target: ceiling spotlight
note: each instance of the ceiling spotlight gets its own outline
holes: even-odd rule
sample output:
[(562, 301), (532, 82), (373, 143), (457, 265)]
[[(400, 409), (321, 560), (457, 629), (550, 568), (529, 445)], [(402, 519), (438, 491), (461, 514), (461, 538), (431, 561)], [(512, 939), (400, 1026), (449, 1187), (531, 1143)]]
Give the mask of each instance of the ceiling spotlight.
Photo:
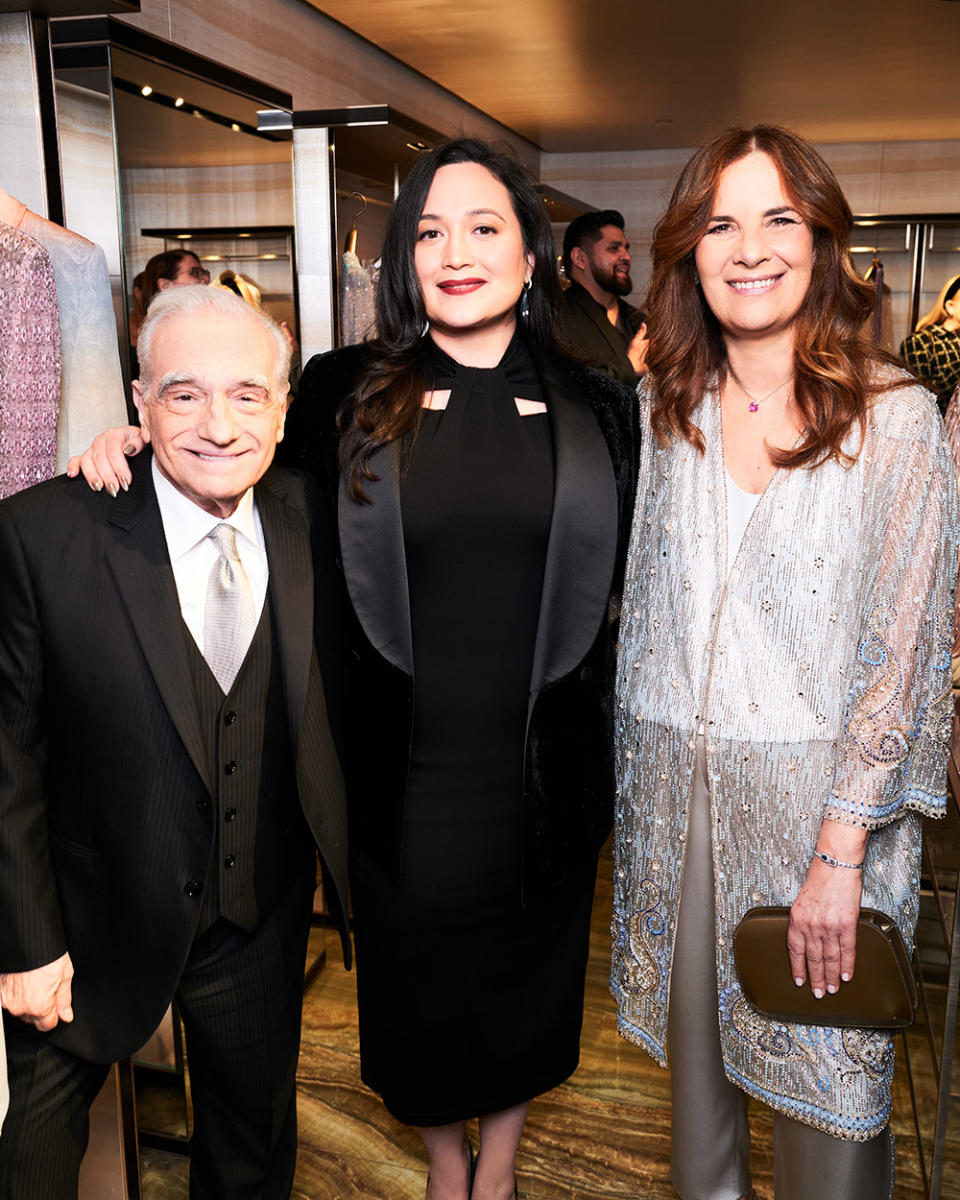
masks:
[(232, 122), (230, 128), (235, 132), (240, 132), (240, 126), (237, 122)]
[(184, 103), (184, 99), (181, 97), (177, 97), (174, 102), (174, 106), (178, 108), (182, 107)]
[(261, 260), (276, 260), (278, 256), (274, 253), (265, 253), (260, 255)]
[(250, 238), (252, 235), (248, 232), (241, 232), (236, 235), (239, 238)]
[(193, 235), (190, 233), (180, 233), (176, 235), (179, 240), (186, 240), (192, 238)]
[(148, 97), (153, 93), (153, 88), (149, 85), (144, 85), (141, 89), (141, 93), (144, 97)]

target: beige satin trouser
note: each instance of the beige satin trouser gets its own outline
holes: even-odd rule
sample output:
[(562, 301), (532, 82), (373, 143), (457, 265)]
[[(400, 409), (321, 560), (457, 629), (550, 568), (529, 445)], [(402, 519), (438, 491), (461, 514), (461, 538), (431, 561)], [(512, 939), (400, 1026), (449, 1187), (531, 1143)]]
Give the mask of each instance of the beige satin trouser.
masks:
[[(709, 810), (704, 745), (701, 737), (688, 829), (685, 870), (672, 969), (668, 1033), (672, 1098), (671, 1183), (682, 1200), (737, 1200), (750, 1192), (749, 1145), (745, 1094), (726, 1078), (721, 1055), (715, 959), (715, 911)], [(775, 1200), (889, 1200), (893, 1185), (893, 1139), (888, 1126), (870, 1142), (854, 1142), (835, 1138), (778, 1113), (774, 1119), (774, 1164)]]

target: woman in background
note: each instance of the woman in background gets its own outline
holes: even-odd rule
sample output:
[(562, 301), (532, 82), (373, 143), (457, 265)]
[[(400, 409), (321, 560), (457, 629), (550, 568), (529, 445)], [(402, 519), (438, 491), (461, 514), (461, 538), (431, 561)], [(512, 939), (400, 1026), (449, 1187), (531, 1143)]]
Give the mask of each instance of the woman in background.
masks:
[(210, 273), (204, 268), (196, 254), (183, 248), (159, 253), (149, 259), (143, 271), (135, 278), (133, 288), (135, 301), (130, 320), (130, 351), (131, 379), (139, 378), (139, 362), (136, 350), (140, 326), (152, 299), (158, 292), (174, 287), (209, 284)]
[(732, 934), (747, 909), (768, 905), (792, 905), (787, 946), (794, 982), (819, 996), (842, 989), (855, 970), (856, 924), (861, 903), (889, 913), (910, 945), (917, 917), (921, 815), (944, 815), (951, 704), (949, 652), (957, 562), (957, 486), (940, 420), (927, 394), (861, 335), (871, 298), (848, 258), (851, 212), (831, 171), (813, 147), (789, 131), (764, 125), (727, 132), (697, 151), (685, 168), (653, 238), (650, 385), (641, 388), (642, 457), (624, 598), (618, 682), (618, 777), (613, 974), (622, 1033), (666, 1065), (669, 1044), (672, 1096), (672, 1182), (682, 1200), (734, 1200), (751, 1195), (746, 1095), (773, 1107), (776, 1200), (886, 1200), (892, 1189), (893, 1148), (889, 1128), (894, 1039), (885, 1031), (808, 1026), (767, 1018), (743, 998), (733, 961)]
[(946, 281), (933, 308), (918, 321), (916, 330), (903, 341), (900, 348), (900, 356), (911, 370), (936, 394), (941, 412), (944, 412), (954, 389), (960, 381), (960, 274)]
[[(559, 282), (550, 225), (543, 203), (518, 163), (481, 142), (461, 138), (422, 156), (402, 187), (385, 237), (377, 302), (378, 340), (311, 359), (286, 425), (284, 458), (314, 473), (339, 514), (342, 565), (355, 616), (346, 667), (345, 766), (349, 791), (362, 1075), (397, 1119), (418, 1128), (430, 1156), (428, 1200), (508, 1200), (516, 1195), (515, 1158), (530, 1099), (564, 1081), (577, 1066), (591, 907), (598, 853), (612, 822), (612, 692), (618, 597), (635, 482), (635, 398), (625, 387), (569, 361), (557, 345), (555, 324)], [(479, 1116), (480, 1142), (475, 1173), (464, 1123)], [(115, 479), (98, 449), (86, 469), (110, 487)]]

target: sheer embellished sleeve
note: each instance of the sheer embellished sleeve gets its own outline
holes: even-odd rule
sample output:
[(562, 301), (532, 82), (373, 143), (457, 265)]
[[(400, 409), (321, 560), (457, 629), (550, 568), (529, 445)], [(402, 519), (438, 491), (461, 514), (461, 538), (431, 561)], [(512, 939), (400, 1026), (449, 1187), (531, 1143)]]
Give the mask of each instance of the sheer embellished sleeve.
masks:
[(874, 830), (897, 818), (909, 809), (931, 816), (943, 816), (946, 803), (946, 762), (949, 746), (952, 706), (950, 658), (958, 565), (957, 480), (952, 458), (935, 405), (920, 388), (908, 388), (881, 399), (873, 418), (880, 432), (868, 433), (863, 453), (868, 456), (868, 519), (863, 536), (859, 635), (831, 792), (825, 805), (825, 818)]

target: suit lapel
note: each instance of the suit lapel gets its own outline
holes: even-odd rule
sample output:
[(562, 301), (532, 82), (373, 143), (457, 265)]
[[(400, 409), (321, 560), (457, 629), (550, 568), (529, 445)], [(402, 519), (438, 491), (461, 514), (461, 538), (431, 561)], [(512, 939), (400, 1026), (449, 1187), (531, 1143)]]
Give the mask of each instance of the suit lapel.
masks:
[(610, 322), (603, 308), (578, 284), (579, 290), (575, 295), (576, 299), (582, 310), (593, 323), (611, 350), (616, 354), (622, 353), (622, 347), (617, 344), (614, 335), (614, 327)]
[(208, 790), (211, 785), (189, 663), (186, 633), (150, 471), (150, 454), (134, 466), (132, 488), (115, 499), (109, 522), (126, 532), (107, 552), (107, 560), (145, 658), (170, 717), (192, 761)]
[(414, 674), (408, 586), (399, 491), (399, 443), (391, 443), (375, 451), (370, 461), (372, 472), (380, 478), (364, 484), (371, 504), (356, 504), (347, 494), (345, 485), (341, 482), (338, 518), (342, 561), (349, 596), (355, 613), (371, 645), (388, 661), (409, 675)]
[(263, 528), (269, 571), (269, 592), (277, 633), (274, 651), (280, 655), (285, 700), (293, 752), (297, 753), (311, 658), (315, 608), (313, 567), (309, 526), (306, 514), (285, 502), (283, 485), (272, 471), (255, 488), (255, 497)]
[(572, 381), (540, 366), (554, 443), (555, 469), (554, 506), (549, 537), (531, 683), (531, 706), (541, 688), (571, 672), (587, 654), (607, 616), (617, 548), (617, 498), (615, 478), (607, 443), (585, 397), (578, 394)]

